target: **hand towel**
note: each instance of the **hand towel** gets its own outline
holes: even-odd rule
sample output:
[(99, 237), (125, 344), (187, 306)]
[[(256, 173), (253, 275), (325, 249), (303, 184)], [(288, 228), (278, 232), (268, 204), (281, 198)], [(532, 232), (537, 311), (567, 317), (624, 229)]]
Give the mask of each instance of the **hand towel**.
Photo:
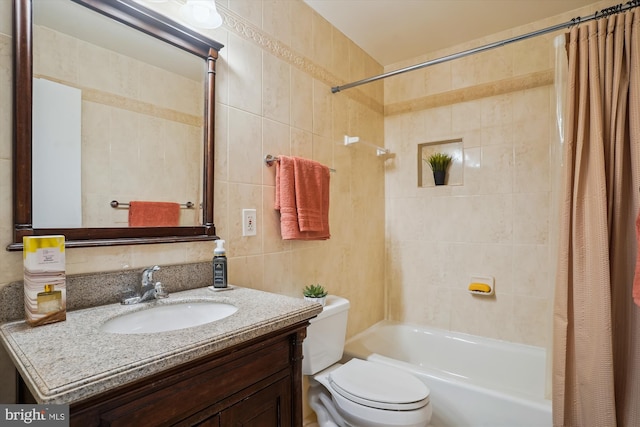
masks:
[(636, 239), (638, 243), (637, 257), (636, 260), (635, 273), (632, 292), (633, 299), (636, 305), (640, 307), (640, 211), (636, 220)]
[(325, 166), (317, 162), (306, 159), (294, 157), (294, 168), (295, 192), (298, 221), (300, 231), (323, 231), (328, 221), (328, 209), (324, 209), (329, 203), (329, 169)]
[(275, 208), (280, 211), (281, 235), (284, 240), (325, 240), (330, 237), (328, 216), (329, 208), (329, 169), (320, 163), (305, 159), (295, 157), (279, 156), (279, 160), (276, 164), (276, 195)]
[(168, 202), (135, 201), (131, 201), (129, 205), (129, 226), (134, 227), (179, 226), (180, 210), (180, 206), (178, 203)]
[(284, 240), (291, 236), (297, 236), (299, 232), (295, 195), (294, 163), (292, 158), (283, 156), (279, 156), (279, 160), (276, 164), (276, 182), (275, 209), (280, 211), (281, 234)]

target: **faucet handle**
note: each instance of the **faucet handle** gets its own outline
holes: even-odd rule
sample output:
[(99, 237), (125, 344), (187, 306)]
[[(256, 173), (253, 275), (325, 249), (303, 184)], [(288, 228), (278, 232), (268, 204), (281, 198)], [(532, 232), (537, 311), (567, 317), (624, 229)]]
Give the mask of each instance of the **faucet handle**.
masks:
[(155, 285), (155, 297), (158, 298), (167, 298), (169, 295), (169, 293), (165, 291), (165, 290), (161, 282), (156, 282)]
[(147, 268), (144, 269), (142, 273), (142, 280), (143, 284), (148, 284), (153, 282), (153, 272), (161, 270), (159, 266), (155, 265), (155, 266)]

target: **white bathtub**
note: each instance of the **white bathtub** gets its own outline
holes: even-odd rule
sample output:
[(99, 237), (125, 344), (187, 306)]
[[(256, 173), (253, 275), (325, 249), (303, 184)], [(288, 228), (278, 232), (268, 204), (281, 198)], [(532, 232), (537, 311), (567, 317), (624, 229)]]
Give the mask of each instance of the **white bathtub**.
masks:
[(356, 357), (399, 367), (412, 373), (426, 384), (431, 392), (430, 398), (433, 408), (432, 427), (463, 427), (467, 426), (508, 427), (547, 427), (552, 426), (551, 401), (544, 399), (545, 379), (545, 349), (438, 329), (418, 327), (390, 322), (380, 322), (346, 342), (344, 360)]

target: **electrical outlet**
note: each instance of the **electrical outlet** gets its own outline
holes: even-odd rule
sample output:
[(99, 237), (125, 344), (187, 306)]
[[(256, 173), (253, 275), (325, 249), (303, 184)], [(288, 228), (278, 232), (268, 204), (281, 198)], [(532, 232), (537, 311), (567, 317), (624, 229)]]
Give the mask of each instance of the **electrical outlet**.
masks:
[(243, 209), (242, 212), (243, 236), (255, 236), (257, 233), (257, 226), (256, 209)]

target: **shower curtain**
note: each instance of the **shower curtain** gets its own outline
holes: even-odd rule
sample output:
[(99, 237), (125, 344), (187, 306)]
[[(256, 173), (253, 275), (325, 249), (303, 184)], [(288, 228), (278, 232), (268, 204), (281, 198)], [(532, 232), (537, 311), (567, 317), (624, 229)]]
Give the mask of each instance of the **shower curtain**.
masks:
[(553, 375), (553, 426), (600, 427), (640, 427), (640, 308), (633, 303), (632, 287), (637, 250), (635, 224), (640, 204), (640, 14), (638, 8), (626, 12), (586, 23), (571, 29), (568, 49), (569, 59), (564, 145), (563, 186), (561, 190), (561, 216), (554, 310)]

